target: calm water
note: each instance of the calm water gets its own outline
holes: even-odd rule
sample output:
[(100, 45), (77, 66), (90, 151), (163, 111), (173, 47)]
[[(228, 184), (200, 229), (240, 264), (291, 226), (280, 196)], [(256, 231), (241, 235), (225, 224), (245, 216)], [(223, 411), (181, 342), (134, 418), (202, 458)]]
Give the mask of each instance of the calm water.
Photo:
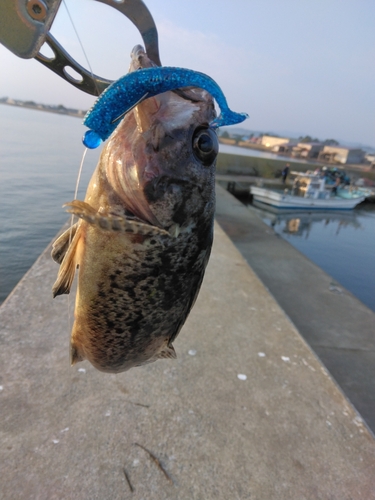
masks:
[[(63, 203), (73, 199), (77, 174), (80, 162), (84, 149), (80, 139), (84, 130), (81, 121), (77, 118), (4, 105), (0, 105), (0, 203), (2, 216), (0, 226), (0, 302), (4, 300), (9, 293), (26, 272), (62, 226), (68, 219), (68, 215), (62, 207)], [(98, 153), (90, 151), (86, 157), (79, 196), (82, 200), (87, 183), (96, 164)]]
[(334, 281), (340, 283), (370, 308), (375, 311), (375, 204), (362, 204), (359, 208), (349, 211), (337, 212), (303, 212), (281, 213), (276, 210), (270, 211), (259, 207), (264, 205), (255, 204), (256, 209), (263, 220), (270, 226), (284, 239), (333, 277)]
[[(83, 151), (81, 138), (84, 128), (78, 118), (0, 105), (0, 203), (2, 216), (0, 226), (0, 303), (5, 298), (30, 267), (68, 218), (61, 204), (73, 199), (77, 174)], [(273, 225), (276, 231), (375, 311), (375, 210), (357, 209), (351, 213), (341, 214), (326, 214), (319, 218), (318, 214), (273, 215), (263, 211), (261, 215), (267, 224)], [(98, 150), (87, 152), (78, 198), (82, 199), (88, 182), (95, 167), (99, 154)], [(249, 155), (250, 150), (226, 146), (221, 149), (235, 154), (237, 149)]]

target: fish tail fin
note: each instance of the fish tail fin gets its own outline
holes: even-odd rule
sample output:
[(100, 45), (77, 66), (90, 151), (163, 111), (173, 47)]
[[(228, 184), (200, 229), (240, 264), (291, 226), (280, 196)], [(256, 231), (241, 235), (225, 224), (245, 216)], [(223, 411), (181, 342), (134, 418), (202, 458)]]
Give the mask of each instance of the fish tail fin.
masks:
[(71, 366), (75, 365), (77, 363), (86, 359), (84, 355), (77, 344), (75, 344), (71, 339), (70, 346), (70, 360)]
[(164, 346), (162, 350), (158, 353), (157, 358), (160, 359), (177, 359), (177, 356), (174, 348), (172, 344), (171, 344)]

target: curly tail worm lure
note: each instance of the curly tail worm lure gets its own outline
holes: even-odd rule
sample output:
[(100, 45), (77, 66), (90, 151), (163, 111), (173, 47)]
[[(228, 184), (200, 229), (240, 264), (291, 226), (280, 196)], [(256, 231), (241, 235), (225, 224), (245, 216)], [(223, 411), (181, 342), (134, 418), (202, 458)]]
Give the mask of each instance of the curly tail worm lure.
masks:
[(211, 94), (219, 105), (221, 114), (210, 123), (210, 127), (214, 128), (241, 123), (249, 116), (245, 113), (237, 113), (230, 110), (223, 92), (215, 81), (207, 75), (188, 69), (172, 67), (153, 67), (135, 71), (127, 74), (111, 84), (99, 97), (92, 108), (87, 113), (83, 123), (90, 129), (84, 134), (83, 143), (88, 148), (93, 149), (97, 147), (110, 136), (117, 126), (121, 118), (143, 100), (157, 95), (167, 91), (179, 89), (185, 87), (195, 87), (202, 88)]

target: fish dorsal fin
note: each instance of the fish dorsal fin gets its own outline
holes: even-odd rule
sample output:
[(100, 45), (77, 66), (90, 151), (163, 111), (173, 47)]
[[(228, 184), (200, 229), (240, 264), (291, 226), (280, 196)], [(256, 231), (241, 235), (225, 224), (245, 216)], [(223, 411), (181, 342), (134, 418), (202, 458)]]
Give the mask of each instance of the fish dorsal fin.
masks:
[(52, 259), (59, 264), (61, 264), (72, 240), (73, 239), (78, 227), (78, 222), (72, 226), (62, 233), (55, 241), (52, 246), (52, 250), (51, 255)]
[(177, 357), (175, 350), (172, 344), (171, 344), (164, 346), (162, 350), (157, 354), (157, 358), (160, 359), (176, 359)]
[(58, 276), (54, 285), (52, 289), (53, 297), (63, 294), (69, 294), (74, 279), (75, 271), (77, 267), (77, 264), (79, 264), (77, 254), (77, 248), (80, 238), (80, 231), (76, 230), (75, 234), (67, 250), (60, 266)]

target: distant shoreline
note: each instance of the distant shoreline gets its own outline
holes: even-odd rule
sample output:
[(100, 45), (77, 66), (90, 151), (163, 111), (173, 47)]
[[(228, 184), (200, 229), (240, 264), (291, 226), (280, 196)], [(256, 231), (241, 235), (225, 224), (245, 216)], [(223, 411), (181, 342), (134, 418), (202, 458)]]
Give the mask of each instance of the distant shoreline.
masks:
[(31, 109), (39, 111), (43, 111), (62, 115), (66, 115), (76, 117), (82, 119), (88, 111), (81, 110), (71, 109), (63, 107), (54, 106), (50, 106), (36, 103), (31, 103), (22, 101), (8, 100), (7, 101), (3, 100), (0, 100), (0, 104), (17, 107)]
[[(57, 114), (70, 116), (83, 119), (88, 111), (86, 110), (80, 110), (72, 108), (67, 108), (62, 105), (47, 105), (36, 103), (32, 101), (24, 101), (7, 98), (0, 98), (0, 104), (48, 112)], [(269, 150), (269, 148), (259, 144), (250, 143), (246, 141), (237, 141), (231, 138), (226, 138), (219, 136), (218, 139), (220, 143), (230, 146), (238, 147), (244, 150), (254, 150), (274, 154), (276, 160), (292, 161), (290, 155), (285, 153), (277, 153)], [(334, 166), (341, 168), (354, 169), (366, 172), (373, 171), (373, 168), (369, 165), (361, 163), (362, 164), (349, 164), (343, 165), (331, 164)], [(321, 165), (328, 162), (318, 161), (310, 158), (311, 164)]]

